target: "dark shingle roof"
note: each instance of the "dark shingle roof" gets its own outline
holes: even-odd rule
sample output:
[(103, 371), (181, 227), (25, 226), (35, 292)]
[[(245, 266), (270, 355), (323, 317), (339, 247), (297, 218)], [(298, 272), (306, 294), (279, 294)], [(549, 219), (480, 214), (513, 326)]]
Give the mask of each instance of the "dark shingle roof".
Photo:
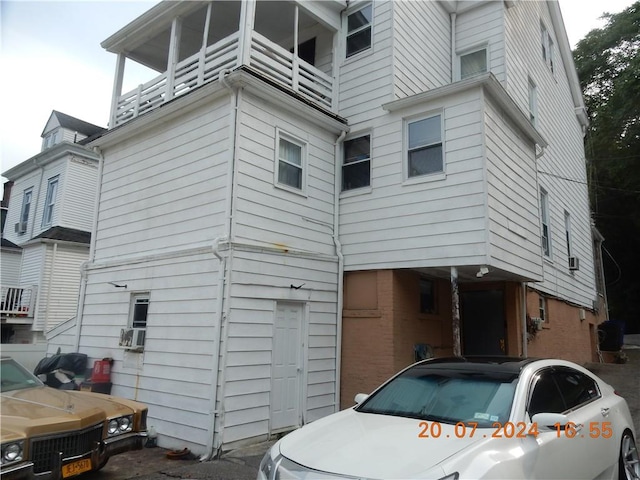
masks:
[(52, 113), (56, 115), (61, 127), (81, 133), (89, 137), (102, 132), (106, 130), (106, 129), (84, 121), (79, 119), (55, 110)]
[(12, 248), (18, 249), (22, 249), (20, 246), (4, 238), (1, 238), (1, 247)]
[(65, 227), (55, 226), (38, 235), (33, 239), (50, 239), (85, 244), (89, 245), (91, 237), (91, 233), (85, 231), (67, 228)]

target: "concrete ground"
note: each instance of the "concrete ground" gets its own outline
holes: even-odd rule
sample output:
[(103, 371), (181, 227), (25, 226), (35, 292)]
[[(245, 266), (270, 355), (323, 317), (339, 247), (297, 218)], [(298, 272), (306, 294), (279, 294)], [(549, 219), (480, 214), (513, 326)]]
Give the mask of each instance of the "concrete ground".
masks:
[[(194, 458), (174, 460), (166, 458), (167, 450), (159, 448), (146, 448), (140, 451), (125, 453), (112, 458), (102, 471), (85, 475), (81, 480), (125, 480), (129, 479), (148, 480), (200, 479), (215, 480), (255, 480), (259, 465), (264, 453), (274, 442), (267, 442), (225, 453), (220, 459), (206, 462), (201, 462)], [(617, 392), (627, 400), (634, 422), (637, 437), (640, 437), (640, 335), (626, 336), (624, 351), (629, 360), (623, 364), (610, 364), (590, 363), (585, 366), (615, 388)]]

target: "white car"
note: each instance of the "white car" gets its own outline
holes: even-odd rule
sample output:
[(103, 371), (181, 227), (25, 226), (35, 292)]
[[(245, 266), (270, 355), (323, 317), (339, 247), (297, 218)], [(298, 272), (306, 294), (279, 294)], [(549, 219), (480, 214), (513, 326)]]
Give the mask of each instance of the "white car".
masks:
[(640, 470), (632, 420), (626, 401), (615, 393), (613, 388), (585, 369), (569, 361), (507, 358), (467, 358), (428, 359), (406, 368), (369, 395), (356, 395), (357, 405), (309, 424), (285, 436), (267, 452), (260, 465), (258, 480), (293, 479), (423, 479), (446, 480), (481, 479), (615, 479), (640, 480)]

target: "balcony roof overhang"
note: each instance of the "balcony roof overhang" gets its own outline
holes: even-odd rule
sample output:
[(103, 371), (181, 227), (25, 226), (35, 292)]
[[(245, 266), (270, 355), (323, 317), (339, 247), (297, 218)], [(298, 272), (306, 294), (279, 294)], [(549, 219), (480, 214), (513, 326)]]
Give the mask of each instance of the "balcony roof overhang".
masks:
[(516, 104), (501, 84), (492, 73), (486, 73), (481, 75), (460, 81), (408, 97), (396, 100), (382, 105), (382, 109), (392, 112), (415, 106), (415, 105), (462, 92), (470, 89), (483, 88), (508, 115), (511, 120), (535, 143), (541, 148), (545, 148), (549, 144), (533, 125), (525, 114)]

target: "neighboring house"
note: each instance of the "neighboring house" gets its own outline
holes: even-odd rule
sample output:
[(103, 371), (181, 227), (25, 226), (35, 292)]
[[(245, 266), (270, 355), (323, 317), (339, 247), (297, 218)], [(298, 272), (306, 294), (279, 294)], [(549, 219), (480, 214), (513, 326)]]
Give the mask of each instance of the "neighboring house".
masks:
[(79, 144), (105, 129), (53, 110), (42, 134), (42, 152), (3, 173), (12, 183), (5, 224), (2, 235), (2, 288), (1, 293), (2, 343), (45, 343), (45, 332), (74, 317), (77, 309), (81, 265), (88, 259), (94, 208), (99, 155)]
[[(185, 447), (204, 455), (283, 432), (350, 405), (356, 391), (369, 391), (390, 374), (424, 355), (472, 354), (557, 356), (582, 362), (595, 358), (595, 326), (607, 315), (597, 289), (582, 137), (587, 118), (557, 2), (358, 2), (330, 1), (280, 2), (247, 0), (242, 2), (162, 2), (103, 42), (103, 47), (118, 55), (109, 132), (89, 143), (102, 151), (96, 226), (81, 288), (77, 327), (64, 332), (76, 348), (94, 358), (113, 357), (113, 393), (147, 402), (162, 447)], [(158, 76), (130, 92), (121, 92), (126, 61), (138, 62), (157, 71)]]

